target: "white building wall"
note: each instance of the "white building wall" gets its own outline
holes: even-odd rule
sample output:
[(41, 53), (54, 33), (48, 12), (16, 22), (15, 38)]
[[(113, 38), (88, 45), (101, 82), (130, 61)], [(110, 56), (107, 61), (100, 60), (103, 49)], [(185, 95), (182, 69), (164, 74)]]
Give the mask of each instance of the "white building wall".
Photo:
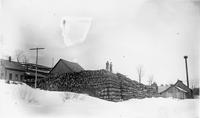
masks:
[(3, 79), (7, 80), (20, 81), (24, 76), (24, 72), (20, 71), (13, 70), (2, 68), (1, 67), (0, 74), (0, 78)]

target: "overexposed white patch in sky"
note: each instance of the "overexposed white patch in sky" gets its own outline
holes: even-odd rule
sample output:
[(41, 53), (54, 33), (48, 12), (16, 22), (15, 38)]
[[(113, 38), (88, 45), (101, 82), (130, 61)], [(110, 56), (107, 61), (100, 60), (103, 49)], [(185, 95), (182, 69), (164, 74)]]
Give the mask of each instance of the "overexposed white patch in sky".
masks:
[(84, 40), (85, 40), (91, 25), (92, 18), (86, 17), (72, 17), (68, 16), (68, 17), (63, 18), (62, 23), (61, 25), (64, 39), (64, 42), (67, 47), (70, 46), (72, 46), (76, 44), (84, 42)]

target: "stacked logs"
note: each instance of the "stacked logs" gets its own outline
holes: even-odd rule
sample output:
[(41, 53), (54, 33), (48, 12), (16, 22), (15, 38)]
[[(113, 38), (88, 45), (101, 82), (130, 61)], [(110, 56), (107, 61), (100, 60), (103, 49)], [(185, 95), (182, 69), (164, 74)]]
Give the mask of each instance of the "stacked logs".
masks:
[(97, 97), (103, 99), (111, 101), (116, 101), (127, 100), (133, 98), (140, 98), (151, 97), (156, 93), (154, 89), (150, 86), (146, 86), (128, 78), (120, 73), (114, 74), (105, 70), (98, 70), (94, 71), (86, 70), (88, 71), (75, 72), (71, 73), (67, 73), (60, 75), (52, 75), (47, 78), (38, 81), (38, 87), (42, 89), (53, 91), (66, 91), (89, 94), (91, 96)]

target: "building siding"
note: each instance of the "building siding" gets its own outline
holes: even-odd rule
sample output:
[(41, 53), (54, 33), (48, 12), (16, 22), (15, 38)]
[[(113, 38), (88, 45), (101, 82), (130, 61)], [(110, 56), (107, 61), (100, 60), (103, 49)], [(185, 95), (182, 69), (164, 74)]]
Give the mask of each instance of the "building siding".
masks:
[(185, 99), (186, 97), (186, 93), (181, 91), (175, 87), (170, 87), (168, 90), (162, 93), (160, 93), (161, 97), (169, 97), (181, 99)]
[[(24, 72), (23, 71), (19, 71), (7, 69), (5, 68), (1, 68), (1, 79), (10, 80), (16, 81), (20, 81), (24, 76)], [(10, 75), (12, 75), (11, 79), (10, 76)]]

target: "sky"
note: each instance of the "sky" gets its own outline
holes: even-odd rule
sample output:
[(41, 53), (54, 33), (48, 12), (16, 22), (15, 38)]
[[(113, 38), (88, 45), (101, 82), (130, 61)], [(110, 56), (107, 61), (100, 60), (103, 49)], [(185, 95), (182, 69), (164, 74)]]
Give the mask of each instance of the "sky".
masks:
[(39, 52), (39, 64), (53, 67), (60, 58), (78, 63), (86, 70), (104, 69), (107, 60), (113, 63), (113, 72), (119, 72), (133, 79), (138, 81), (138, 77), (136, 69), (141, 64), (144, 71), (144, 75), (142, 79), (142, 83), (147, 84), (150, 77), (154, 76), (153, 80), (159, 84), (173, 84), (179, 79), (186, 83), (185, 70), (184, 55), (188, 55), (188, 61), (190, 85), (198, 85), (200, 77), (199, 72), (199, 64), (200, 51), (199, 47), (200, 29), (200, 0), (99, 0), (45, 0), (1, 0), (0, 5), (1, 10), (0, 13), (0, 53), (1, 58), (6, 58), (10, 56), (15, 60), (15, 54), (17, 50), (23, 50), (28, 57), (30, 62), (35, 62), (35, 52), (29, 50), (29, 48), (38, 47), (42, 47), (46, 49)]

